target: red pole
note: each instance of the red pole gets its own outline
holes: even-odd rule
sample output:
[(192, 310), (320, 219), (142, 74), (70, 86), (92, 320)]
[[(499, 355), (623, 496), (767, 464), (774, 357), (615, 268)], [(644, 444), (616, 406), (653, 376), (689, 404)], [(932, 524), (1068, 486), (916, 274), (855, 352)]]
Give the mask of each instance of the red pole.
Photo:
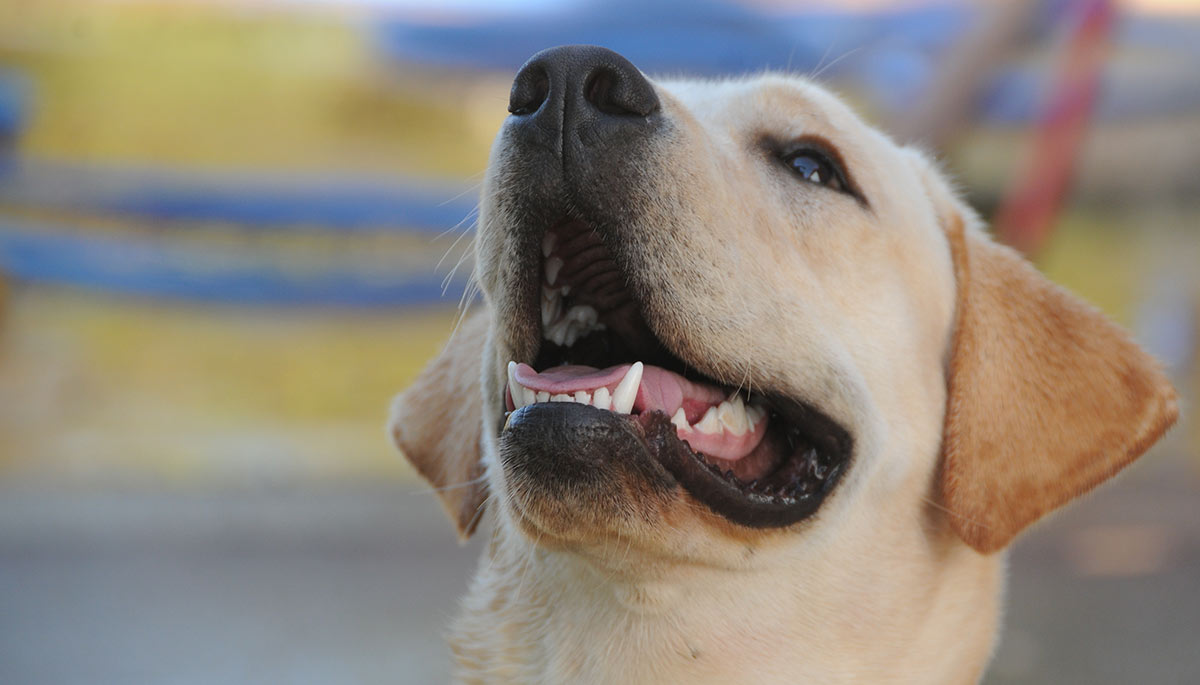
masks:
[(1035, 254), (1047, 239), (1068, 192), (1074, 169), (1086, 136), (1088, 124), (1098, 93), (1102, 71), (1115, 12), (1111, 0), (1083, 0), (1074, 5), (1074, 26), (1070, 29), (1060, 66), (1052, 79), (1045, 110), (1037, 123), (1032, 152), (1021, 167), (1021, 172), (1002, 202), (993, 223), (1000, 239), (1029, 255)]

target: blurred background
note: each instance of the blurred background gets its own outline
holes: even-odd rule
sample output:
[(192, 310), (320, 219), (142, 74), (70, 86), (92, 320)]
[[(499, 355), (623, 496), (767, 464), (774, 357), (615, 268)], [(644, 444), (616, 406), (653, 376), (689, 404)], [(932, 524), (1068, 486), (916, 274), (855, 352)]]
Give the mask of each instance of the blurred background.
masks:
[(479, 541), (460, 548), (434, 499), (390, 447), (383, 430), (387, 404), (449, 335), (470, 274), (469, 244), (479, 183), (516, 68), (539, 48), (580, 41), (613, 47), (650, 74), (734, 75), (771, 68), (812, 76), (840, 91), (868, 118), (937, 154), (1004, 239), (1024, 250), (1047, 275), (1100, 306), (1164, 361), (1185, 398), (1183, 419), (1161, 444), (1115, 482), (1036, 528), (1013, 550), (1008, 620), (987, 683), (1200, 683), (1200, 432), (1187, 411), (1200, 386), (1200, 5), (1182, 0), (1063, 0), (975, 3), (869, 0), (803, 3), (780, 0), (345, 0), (0, 0), (0, 683), (441, 682), (450, 668), (442, 633), (479, 555)]

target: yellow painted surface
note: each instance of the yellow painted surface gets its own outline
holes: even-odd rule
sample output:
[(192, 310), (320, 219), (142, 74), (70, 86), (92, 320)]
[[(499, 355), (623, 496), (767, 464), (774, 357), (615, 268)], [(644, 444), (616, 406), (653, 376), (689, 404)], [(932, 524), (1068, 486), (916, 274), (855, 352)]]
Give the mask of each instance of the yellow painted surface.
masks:
[(405, 386), (448, 335), (456, 319), (454, 310), (375, 312), (246, 309), (124, 299), (54, 289), (20, 288), (11, 290), (0, 338), (0, 476), (69, 481), (178, 480), (283, 480), (313, 478), (405, 478), (409, 471), (385, 438), (384, 424), (389, 399)]
[(505, 114), (509, 76), (457, 73), (431, 74), (405, 65), (385, 63), (373, 50), (369, 34), (355, 18), (328, 11), (276, 11), (203, 4), (139, 4), (59, 0), (0, 0), (0, 67), (18, 68), (33, 84), (33, 115), (19, 149), (40, 158), (116, 162), (139, 162), (209, 168), (330, 169), (468, 176), (483, 170), (490, 141)]

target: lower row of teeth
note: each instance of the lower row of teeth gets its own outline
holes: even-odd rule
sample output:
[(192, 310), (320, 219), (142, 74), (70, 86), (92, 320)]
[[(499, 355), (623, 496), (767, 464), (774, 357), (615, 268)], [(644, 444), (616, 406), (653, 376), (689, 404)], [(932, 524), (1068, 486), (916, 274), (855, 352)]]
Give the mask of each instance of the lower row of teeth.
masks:
[[(584, 390), (552, 395), (545, 391), (536, 391), (520, 384), (515, 378), (517, 363), (510, 360), (507, 368), (510, 393), (515, 410), (530, 404), (546, 402), (574, 402), (622, 414), (631, 413), (639, 390), (644, 367), (642, 362), (635, 362), (612, 391), (602, 386), (591, 392)], [(766, 409), (755, 404), (747, 405), (741, 396), (736, 394), (729, 399), (709, 408), (696, 424), (689, 424), (683, 408), (679, 408), (671, 418), (671, 422), (683, 433), (692, 431), (713, 435), (726, 432), (736, 436), (741, 436), (753, 429), (766, 417)]]

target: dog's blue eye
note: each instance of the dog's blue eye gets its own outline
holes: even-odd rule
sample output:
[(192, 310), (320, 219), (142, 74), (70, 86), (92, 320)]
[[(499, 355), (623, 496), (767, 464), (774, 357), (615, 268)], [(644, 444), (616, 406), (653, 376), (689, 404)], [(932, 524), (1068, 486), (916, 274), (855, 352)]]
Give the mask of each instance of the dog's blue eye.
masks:
[(782, 161), (796, 174), (802, 179), (809, 182), (839, 190), (843, 189), (842, 182), (831, 161), (822, 154), (811, 150), (804, 150), (787, 154)]

